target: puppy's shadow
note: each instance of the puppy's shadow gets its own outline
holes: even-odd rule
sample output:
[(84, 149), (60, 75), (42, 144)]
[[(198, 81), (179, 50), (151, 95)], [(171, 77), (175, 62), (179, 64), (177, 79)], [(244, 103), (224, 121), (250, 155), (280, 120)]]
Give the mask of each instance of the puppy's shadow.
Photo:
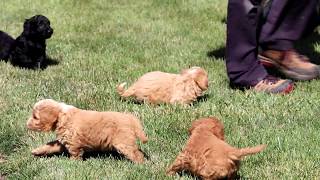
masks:
[[(191, 172), (187, 171), (181, 171), (183, 172), (178, 172), (178, 174), (180, 177), (185, 176), (186, 176), (186, 175), (191, 177), (192, 179), (197, 180), (201, 180), (201, 178), (192, 174)], [(238, 173), (234, 178), (234, 180), (246, 179), (248, 178), (242, 177), (241, 177)], [(224, 178), (218, 179), (221, 180), (228, 180), (228, 178), (226, 177)]]
[(143, 105), (146, 103), (144, 102), (139, 101), (132, 99), (134, 98), (123, 99), (125, 98), (120, 97), (119, 99), (122, 103), (126, 103), (136, 105)]
[[(52, 58), (48, 56), (47, 55), (46, 59), (41, 65), (40, 69), (43, 70), (44, 70), (50, 66), (54, 66), (59, 64), (60, 62), (59, 60)], [(35, 70), (39, 68), (36, 67), (32, 69), (34, 69)]]
[[(124, 155), (120, 154), (116, 151), (106, 151), (108, 152), (102, 151), (94, 151), (90, 152), (85, 152), (83, 155), (82, 161), (83, 159), (84, 161), (91, 158), (109, 158), (111, 157), (117, 160), (125, 160), (125, 159)], [(53, 153), (53, 154), (37, 156), (37, 157), (44, 158), (61, 157), (66, 157), (70, 158), (70, 156), (69, 152), (65, 149), (63, 152), (59, 153)]]
[(40, 68), (33, 64), (12, 64), (11, 61), (9, 61), (11, 65), (16, 66), (14, 67), (18, 67), (22, 69), (35, 70), (45, 70), (47, 67), (57, 65), (61, 62), (60, 61), (56, 59), (54, 59), (50, 57), (46, 57), (46, 60), (41, 64)]
[[(114, 159), (122, 161), (124, 160), (129, 161), (124, 155), (119, 153), (115, 150), (110, 150), (112, 151), (99, 151), (85, 152), (83, 156), (83, 160), (86, 160), (92, 158), (102, 158), (106, 159), (112, 157)], [(145, 159), (149, 160), (150, 158), (150, 156), (145, 153), (145, 152), (140, 149), (139, 149), (143, 154), (145, 158)]]
[(45, 69), (49, 66), (54, 66), (59, 64), (61, 62), (57, 59), (55, 59), (50, 57), (46, 57), (46, 60), (43, 64), (43, 69)]
[(188, 176), (195, 180), (201, 180), (201, 178), (193, 174), (189, 171), (184, 171), (176, 173), (181, 177), (186, 176)]
[[(107, 159), (111, 157), (112, 158), (116, 160), (125, 160), (129, 161), (124, 155), (119, 153), (115, 150), (111, 150), (109, 151), (98, 151), (84, 152), (82, 160), (84, 160), (85, 161), (91, 158), (100, 158)], [(45, 155), (38, 156), (36, 157), (44, 158), (61, 157), (66, 157), (70, 158), (70, 155), (67, 149), (65, 147), (62, 152)], [(140, 149), (139, 149), (143, 154), (145, 159), (149, 160), (150, 158), (150, 156), (146, 153)], [(52, 143), (54, 143), (53, 141)], [(50, 144), (49, 142), (48, 144)]]
[(116, 160), (126, 160), (125, 156), (121, 154), (116, 151), (112, 150), (113, 151), (99, 151), (85, 152), (83, 156), (83, 160), (85, 161), (92, 158), (97, 159), (95, 158), (100, 158), (107, 159), (111, 157)]
[(210, 100), (210, 95), (209, 94), (205, 94), (202, 96), (197, 97), (197, 100), (192, 103), (192, 106), (196, 106), (207, 101), (209, 98)]

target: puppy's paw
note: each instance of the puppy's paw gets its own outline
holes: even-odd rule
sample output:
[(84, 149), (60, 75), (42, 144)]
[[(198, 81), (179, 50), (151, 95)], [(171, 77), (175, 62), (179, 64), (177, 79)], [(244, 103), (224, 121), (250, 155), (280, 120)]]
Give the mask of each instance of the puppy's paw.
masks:
[(47, 152), (42, 148), (37, 148), (33, 150), (32, 149), (32, 153), (31, 151), (32, 155), (37, 156), (42, 156), (47, 154)]
[(166, 175), (172, 176), (175, 175), (176, 172), (171, 169), (169, 169), (166, 171)]
[(83, 160), (81, 156), (70, 156), (70, 159), (73, 160)]

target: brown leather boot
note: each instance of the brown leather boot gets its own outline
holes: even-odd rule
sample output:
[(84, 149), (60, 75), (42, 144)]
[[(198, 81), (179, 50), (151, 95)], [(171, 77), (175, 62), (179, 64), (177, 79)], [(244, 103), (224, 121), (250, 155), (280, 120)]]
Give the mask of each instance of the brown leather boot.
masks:
[(286, 51), (266, 50), (268, 51), (264, 51), (259, 54), (259, 59), (261, 63), (267, 67), (274, 67), (276, 68), (288, 78), (296, 80), (309, 80), (317, 78), (319, 76), (320, 70), (318, 65), (311, 63), (307, 57), (299, 54), (295, 51), (292, 50)]

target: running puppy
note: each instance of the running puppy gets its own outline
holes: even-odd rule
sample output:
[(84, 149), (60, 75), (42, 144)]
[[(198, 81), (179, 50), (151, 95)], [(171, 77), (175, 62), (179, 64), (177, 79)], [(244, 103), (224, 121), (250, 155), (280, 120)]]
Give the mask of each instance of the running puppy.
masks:
[(174, 74), (157, 71), (151, 72), (145, 74), (141, 77), (130, 87), (126, 90), (124, 89), (125, 83), (118, 85), (117, 90), (120, 96), (125, 98), (128, 97), (132, 97), (139, 102), (146, 102), (154, 104), (164, 103), (177, 104), (189, 104), (196, 100), (200, 96), (202, 95), (204, 91), (208, 89), (208, 76), (207, 72), (203, 69), (199, 67), (192, 67), (192, 68), (184, 70), (179, 74)]
[(222, 123), (218, 119), (214, 118), (201, 118), (201, 119), (194, 121), (189, 131), (190, 136), (187, 143), (182, 151), (177, 157), (171, 166), (168, 168), (167, 173), (168, 175), (172, 175), (178, 172), (185, 170), (203, 179), (207, 180), (224, 179), (234, 179), (239, 168), (241, 158), (247, 155), (258, 153), (264, 149), (267, 145), (261, 145), (254, 147), (243, 148), (239, 149), (231, 146), (224, 141), (224, 132)]
[(116, 112), (101, 112), (84, 110), (49, 99), (45, 99), (38, 102), (34, 105), (32, 114), (27, 123), (27, 128), (36, 131), (55, 131), (57, 138), (57, 142), (52, 144), (49, 143), (33, 150), (31, 154), (39, 156), (61, 152), (66, 148), (70, 154), (72, 159), (81, 159), (84, 152), (87, 151), (105, 151), (114, 149), (123, 154), (132, 161), (136, 163), (142, 163), (144, 160), (144, 155), (138, 148), (136, 141), (138, 137), (144, 144), (148, 140), (138, 119), (134, 115)]

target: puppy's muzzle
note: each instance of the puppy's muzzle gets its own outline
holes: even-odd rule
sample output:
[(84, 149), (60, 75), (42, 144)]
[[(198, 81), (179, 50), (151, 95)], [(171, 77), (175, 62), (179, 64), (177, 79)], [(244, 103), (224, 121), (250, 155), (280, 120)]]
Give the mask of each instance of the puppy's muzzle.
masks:
[(26, 126), (27, 124), (27, 129), (32, 129), (32, 119), (28, 119), (27, 123)]
[(51, 37), (53, 33), (53, 29), (51, 28), (49, 28), (46, 32), (46, 38), (50, 38)]

